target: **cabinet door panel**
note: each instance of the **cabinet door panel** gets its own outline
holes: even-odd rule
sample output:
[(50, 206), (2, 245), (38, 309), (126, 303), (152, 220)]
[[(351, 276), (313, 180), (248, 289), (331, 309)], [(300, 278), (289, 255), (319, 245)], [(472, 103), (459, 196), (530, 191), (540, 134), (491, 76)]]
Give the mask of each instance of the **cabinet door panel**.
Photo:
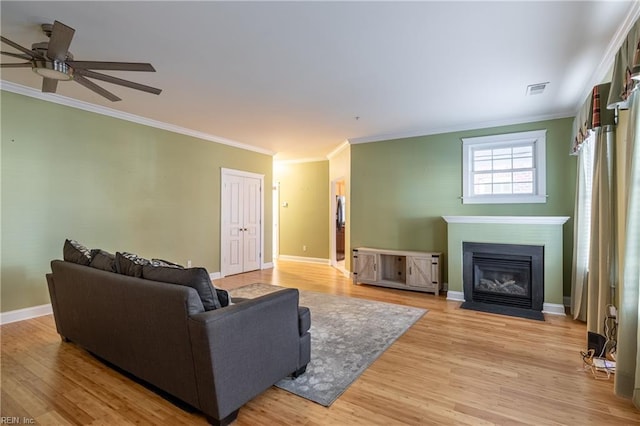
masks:
[(356, 266), (356, 277), (357, 281), (377, 281), (377, 255), (372, 253), (358, 252), (356, 261), (354, 263)]
[(431, 287), (435, 284), (432, 284), (432, 261), (431, 257), (407, 257), (407, 284), (411, 286), (424, 287)]

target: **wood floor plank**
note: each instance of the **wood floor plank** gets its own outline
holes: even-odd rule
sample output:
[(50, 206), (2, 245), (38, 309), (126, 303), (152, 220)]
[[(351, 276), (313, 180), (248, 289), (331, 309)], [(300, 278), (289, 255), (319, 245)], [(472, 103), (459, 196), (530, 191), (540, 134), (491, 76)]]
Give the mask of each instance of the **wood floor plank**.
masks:
[(54, 411), (50, 411), (34, 418), (38, 425), (43, 426), (71, 426), (77, 424), (77, 423), (70, 422), (59, 414), (58, 412)]
[[(241, 409), (236, 425), (470, 425), (640, 425), (640, 413), (630, 401), (613, 395), (613, 381), (596, 380), (583, 369), (579, 353), (586, 345), (585, 325), (568, 317), (546, 315), (542, 322), (459, 309), (459, 302), (446, 301), (445, 296), (354, 284), (338, 270), (324, 265), (279, 261), (276, 268), (228, 277), (214, 282), (217, 286), (229, 289), (257, 282), (425, 308), (430, 310), (376, 360), (329, 409), (274, 387), (260, 394)], [(104, 425), (207, 424), (204, 416), (197, 412), (185, 411), (152, 391), (107, 366), (74, 344), (63, 343), (57, 335), (53, 319), (51, 315), (1, 326), (1, 415), (33, 418), (41, 425)]]

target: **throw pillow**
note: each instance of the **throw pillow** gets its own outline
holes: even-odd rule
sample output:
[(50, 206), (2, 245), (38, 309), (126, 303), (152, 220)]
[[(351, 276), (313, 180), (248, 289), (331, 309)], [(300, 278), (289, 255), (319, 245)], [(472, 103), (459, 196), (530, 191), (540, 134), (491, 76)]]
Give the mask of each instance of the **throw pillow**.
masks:
[(197, 291), (202, 301), (204, 307), (207, 311), (220, 308), (221, 305), (210, 279), (207, 269), (198, 267), (185, 269), (173, 267), (154, 266), (149, 264), (142, 266), (142, 277), (146, 279), (192, 287)]
[(233, 304), (231, 297), (228, 291), (223, 289), (221, 289), (214, 287), (218, 297), (221, 307), (225, 307)]
[(145, 265), (149, 265), (150, 261), (147, 259), (139, 257), (135, 254), (126, 252), (116, 252), (115, 261), (116, 271), (121, 274), (140, 278), (142, 275), (142, 267)]
[(92, 249), (91, 252), (91, 261), (89, 266), (99, 269), (111, 272), (116, 272), (115, 260), (115, 256), (110, 253), (100, 249)]
[(172, 267), (177, 268), (184, 268), (183, 266), (166, 260), (153, 258), (152, 260), (151, 258), (151, 265), (156, 266)]
[(91, 259), (91, 252), (88, 248), (74, 240), (66, 239), (63, 248), (63, 260), (86, 266), (90, 265)]

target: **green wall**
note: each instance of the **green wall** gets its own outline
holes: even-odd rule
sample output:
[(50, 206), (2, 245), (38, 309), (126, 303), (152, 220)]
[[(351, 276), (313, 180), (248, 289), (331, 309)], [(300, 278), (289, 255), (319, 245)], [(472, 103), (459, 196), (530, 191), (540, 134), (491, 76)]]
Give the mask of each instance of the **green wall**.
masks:
[[(567, 155), (573, 118), (567, 118), (516, 125), (353, 145), (351, 149), (351, 248), (362, 246), (395, 249), (436, 251), (445, 253), (445, 272), (447, 259), (447, 226), (441, 215), (476, 215), (573, 216), (576, 167), (576, 158)], [(548, 201), (543, 204), (463, 205), (460, 198), (462, 194), (462, 138), (534, 130), (546, 129), (547, 183)], [(563, 226), (563, 293), (569, 296), (573, 237), (573, 220), (571, 219)]]
[[(73, 238), (92, 248), (101, 248), (108, 251), (130, 251), (145, 257), (157, 257), (184, 263), (191, 259), (194, 266), (204, 266), (211, 272), (220, 272), (220, 169), (224, 167), (264, 174), (266, 183), (272, 182), (272, 156), (266, 155), (47, 102), (3, 91), (1, 95), (1, 191), (2, 213), (1, 312), (50, 303), (45, 278), (51, 259), (61, 258), (64, 238)], [(272, 197), (265, 195), (264, 262), (272, 262)]]
[[(277, 163), (274, 173), (276, 181), (280, 182), (279, 233), (279, 254), (285, 256), (305, 257), (325, 260), (329, 259), (329, 204), (330, 198), (329, 161), (321, 161), (294, 163)], [(283, 207), (283, 203), (287, 203), (287, 207)], [(302, 249), (306, 245), (306, 252)]]

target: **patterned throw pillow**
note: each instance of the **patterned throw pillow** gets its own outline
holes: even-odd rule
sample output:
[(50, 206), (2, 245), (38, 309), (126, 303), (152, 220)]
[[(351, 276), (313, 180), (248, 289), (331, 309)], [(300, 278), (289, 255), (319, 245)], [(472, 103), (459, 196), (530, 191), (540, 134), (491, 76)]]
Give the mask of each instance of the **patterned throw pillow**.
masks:
[(183, 266), (166, 260), (153, 258), (152, 260), (151, 258), (151, 265), (156, 267), (160, 266), (165, 267), (171, 267), (184, 269), (184, 267)]
[(66, 239), (63, 248), (63, 259), (66, 261), (75, 263), (86, 266), (90, 265), (91, 259), (91, 252), (88, 248), (74, 240)]
[(116, 272), (115, 257), (114, 255), (110, 253), (100, 249), (92, 249), (91, 252), (91, 261), (89, 266), (110, 272)]
[(115, 259), (116, 272), (121, 274), (140, 278), (142, 275), (142, 267), (145, 265), (150, 265), (151, 262), (147, 259), (139, 257), (135, 254), (126, 252), (116, 252)]

